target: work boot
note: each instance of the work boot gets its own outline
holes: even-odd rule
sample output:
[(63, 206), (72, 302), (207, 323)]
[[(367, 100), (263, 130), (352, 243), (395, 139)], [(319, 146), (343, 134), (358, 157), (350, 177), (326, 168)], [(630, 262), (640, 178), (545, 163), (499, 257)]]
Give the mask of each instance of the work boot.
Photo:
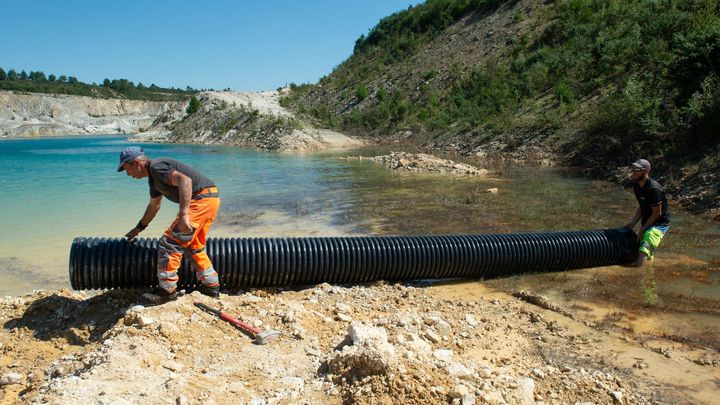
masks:
[(201, 294), (214, 298), (219, 298), (219, 286), (215, 286), (213, 287), (204, 285), (200, 285), (197, 289)]
[(167, 302), (174, 301), (179, 297), (177, 291), (169, 293), (165, 290), (157, 287), (154, 291), (146, 293), (140, 295), (140, 301), (145, 304), (151, 306), (163, 304)]

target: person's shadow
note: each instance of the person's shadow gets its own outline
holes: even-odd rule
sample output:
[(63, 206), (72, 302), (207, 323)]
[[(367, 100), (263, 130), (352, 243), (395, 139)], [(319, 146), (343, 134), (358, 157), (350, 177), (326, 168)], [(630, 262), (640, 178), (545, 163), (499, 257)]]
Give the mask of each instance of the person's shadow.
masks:
[(83, 346), (101, 340), (107, 331), (112, 328), (125, 313), (127, 309), (136, 303), (137, 292), (130, 290), (110, 290), (84, 300), (73, 299), (62, 295), (63, 291), (37, 299), (30, 304), (21, 317), (8, 320), (3, 326), (9, 330), (16, 328), (26, 328), (32, 331), (35, 338), (46, 341), (65, 340), (67, 344)]

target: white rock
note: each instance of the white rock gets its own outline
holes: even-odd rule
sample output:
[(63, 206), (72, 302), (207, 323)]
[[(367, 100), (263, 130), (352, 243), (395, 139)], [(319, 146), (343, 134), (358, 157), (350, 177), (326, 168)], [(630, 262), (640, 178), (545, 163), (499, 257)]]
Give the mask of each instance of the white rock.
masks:
[(281, 380), (282, 383), (287, 385), (291, 387), (295, 390), (298, 391), (302, 391), (304, 388), (305, 382), (302, 378), (298, 377), (294, 377), (290, 376), (292, 377), (283, 377)]
[(542, 379), (545, 377), (545, 373), (541, 370), (537, 368), (533, 368), (531, 372), (533, 376)]
[(491, 378), (493, 374), (492, 368), (490, 366), (486, 365), (481, 365), (477, 370), (478, 375), (482, 378)]
[(164, 362), (160, 365), (165, 368), (172, 371), (177, 372), (181, 371), (183, 368), (183, 366), (175, 361), (169, 360)]
[(435, 332), (431, 330), (427, 330), (425, 333), (425, 338), (434, 343), (438, 343), (441, 341), (441, 337)]
[(399, 335), (397, 341), (401, 344), (409, 349), (413, 350), (419, 354), (426, 354), (432, 352), (432, 346), (425, 340), (421, 338), (417, 334), (413, 333), (408, 333), (410, 334)]
[(238, 381), (235, 381), (228, 384), (228, 390), (233, 393), (240, 393), (245, 391), (245, 387), (243, 383)]
[(433, 357), (439, 360), (448, 362), (452, 361), (454, 354), (455, 353), (451, 350), (447, 349), (438, 349), (433, 352)]
[(395, 347), (388, 342), (387, 337), (387, 332), (384, 328), (365, 325), (359, 322), (352, 322), (348, 328), (348, 332), (352, 341), (354, 346), (362, 346), (394, 357), (396, 354)]
[(472, 379), (474, 375), (474, 371), (466, 366), (457, 362), (453, 362), (445, 366), (447, 373), (451, 376), (459, 379), (468, 380)]
[(452, 329), (450, 325), (450, 324), (443, 320), (441, 320), (433, 326), (435, 329), (441, 337), (447, 337), (451, 335), (452, 333)]
[(426, 325), (431, 326), (435, 325), (439, 322), (443, 320), (438, 316), (432, 315), (434, 316), (428, 316), (423, 319), (423, 321)]
[(142, 305), (134, 305), (127, 310), (126, 313), (137, 313), (141, 312), (146, 308)]
[(475, 327), (479, 325), (479, 323), (473, 314), (466, 314), (465, 316), (465, 320), (468, 325), (472, 327)]
[(623, 404), (624, 402), (623, 397), (623, 393), (619, 391), (614, 391), (610, 393), (613, 398), (615, 404)]
[(467, 386), (460, 384), (458, 384), (450, 391), (448, 395), (453, 398), (462, 398), (470, 394), (470, 390)]
[(23, 375), (18, 373), (8, 373), (3, 375), (0, 378), (0, 386), (12, 385), (21, 383), (23, 379)]
[[(110, 397), (103, 400), (99, 400), (97, 404), (104, 405), (133, 405), (133, 402), (131, 402), (123, 398), (115, 397)], [(177, 398), (176, 401), (177, 403)]]
[(145, 315), (142, 315), (137, 318), (137, 322), (139, 326), (143, 327), (148, 326), (155, 323), (154, 319), (150, 317)]
[(262, 298), (257, 296), (252, 294), (253, 293), (246, 293), (243, 297), (244, 302), (253, 303), (263, 302), (265, 300)]
[(350, 322), (354, 319), (352, 317), (342, 313), (338, 313), (336, 316), (337, 320), (344, 322)]
[(348, 328), (348, 332), (354, 344), (369, 340), (374, 341), (387, 341), (387, 331), (383, 328), (370, 326), (357, 322), (352, 322)]
[(533, 404), (534, 402), (534, 397), (535, 383), (532, 378), (521, 378), (517, 380), (517, 391), (521, 394), (521, 398), (524, 403)]
[(481, 397), (485, 403), (494, 404), (505, 404), (507, 403), (504, 398), (501, 392), (493, 391), (492, 392), (486, 393), (481, 394)]

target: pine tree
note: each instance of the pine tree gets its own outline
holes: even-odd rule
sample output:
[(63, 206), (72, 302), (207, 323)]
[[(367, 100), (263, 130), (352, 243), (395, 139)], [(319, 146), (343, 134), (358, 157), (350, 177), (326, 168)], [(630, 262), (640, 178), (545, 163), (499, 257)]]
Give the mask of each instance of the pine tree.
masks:
[(194, 96), (192, 96), (189, 103), (187, 108), (186, 109), (186, 114), (191, 115), (198, 111), (201, 105), (200, 101)]

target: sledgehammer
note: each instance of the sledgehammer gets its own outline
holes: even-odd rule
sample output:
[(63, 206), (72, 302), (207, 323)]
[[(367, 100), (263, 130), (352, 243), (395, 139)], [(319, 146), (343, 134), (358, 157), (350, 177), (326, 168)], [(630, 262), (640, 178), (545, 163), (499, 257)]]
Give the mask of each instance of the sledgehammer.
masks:
[(268, 343), (276, 338), (280, 335), (281, 332), (270, 329), (264, 330), (264, 331), (238, 320), (227, 314), (199, 302), (194, 302), (194, 305), (201, 309), (216, 315), (222, 319), (236, 326), (245, 332), (254, 336), (256, 344), (263, 345)]

